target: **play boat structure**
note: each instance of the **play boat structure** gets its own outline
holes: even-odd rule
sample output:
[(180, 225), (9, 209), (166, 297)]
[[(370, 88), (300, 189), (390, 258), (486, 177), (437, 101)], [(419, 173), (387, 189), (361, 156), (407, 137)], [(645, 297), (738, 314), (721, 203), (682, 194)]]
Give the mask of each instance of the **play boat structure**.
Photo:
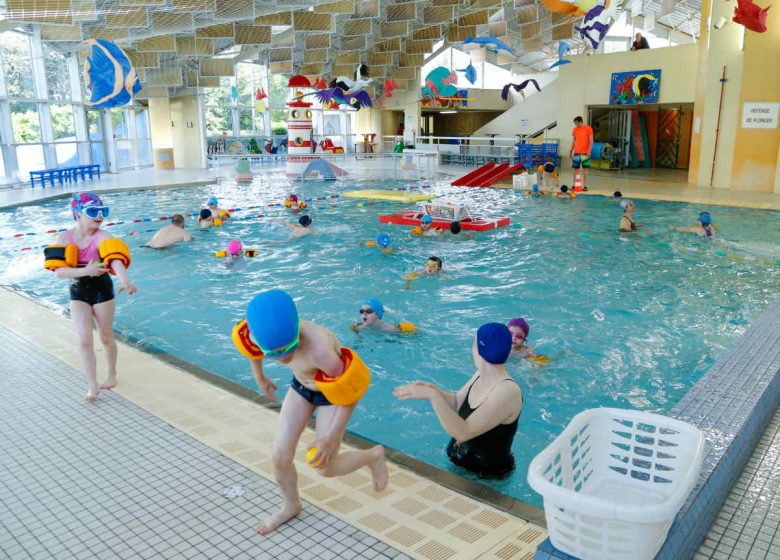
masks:
[(435, 201), (418, 204), (417, 209), (379, 216), (379, 222), (409, 226), (420, 226), (422, 217), (426, 214), (432, 216), (432, 228), (449, 228), (453, 222), (459, 222), (463, 230), (484, 231), (506, 226), (510, 223), (510, 218), (506, 217), (492, 218), (472, 215), (466, 204), (438, 199)]

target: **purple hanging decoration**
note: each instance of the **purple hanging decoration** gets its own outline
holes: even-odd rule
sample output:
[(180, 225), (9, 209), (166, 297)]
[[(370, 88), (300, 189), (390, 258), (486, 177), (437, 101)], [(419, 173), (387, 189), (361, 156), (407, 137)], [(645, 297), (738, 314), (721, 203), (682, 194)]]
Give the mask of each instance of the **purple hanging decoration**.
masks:
[(587, 39), (595, 50), (598, 46), (607, 34), (610, 26), (608, 17), (601, 20), (597, 20), (605, 10), (604, 5), (598, 5), (587, 12), (584, 18), (582, 27), (574, 27), (580, 34), (583, 39)]

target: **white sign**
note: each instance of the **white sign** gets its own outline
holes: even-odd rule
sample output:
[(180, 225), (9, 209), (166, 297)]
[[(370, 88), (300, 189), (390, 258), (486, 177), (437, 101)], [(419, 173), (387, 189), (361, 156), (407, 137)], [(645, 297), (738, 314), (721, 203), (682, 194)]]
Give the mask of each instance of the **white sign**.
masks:
[(528, 127), (530, 123), (529, 119), (523, 118), (520, 121), (520, 126), (524, 128), (524, 127)]
[(701, 116), (696, 116), (694, 120), (694, 133), (699, 134), (701, 130)]
[(778, 115), (780, 112), (780, 103), (760, 102), (754, 103), (744, 103), (742, 117), (742, 128), (773, 129), (778, 128)]

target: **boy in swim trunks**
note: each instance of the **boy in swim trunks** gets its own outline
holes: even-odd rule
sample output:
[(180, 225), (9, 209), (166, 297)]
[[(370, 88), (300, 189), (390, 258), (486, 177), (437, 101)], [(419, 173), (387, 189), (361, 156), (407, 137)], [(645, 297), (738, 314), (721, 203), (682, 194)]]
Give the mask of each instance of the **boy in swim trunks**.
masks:
[(584, 124), (582, 116), (577, 116), (574, 120), (574, 128), (572, 131), (572, 146), (570, 152), (570, 156), (572, 160), (572, 168), (577, 169), (582, 168), (582, 185), (587, 191), (588, 177), (588, 170), (591, 165), (590, 158), (593, 145), (593, 131), (591, 127)]
[(421, 276), (431, 276), (440, 274), (443, 266), (442, 260), (436, 256), (431, 256), (426, 262), (425, 268), (408, 274), (407, 275), (406, 289), (411, 288), (411, 280), (416, 279)]
[(443, 230), (440, 228), (433, 228), (432, 225), (433, 218), (428, 214), (424, 214), (420, 220), (420, 226), (417, 226), (411, 229), (410, 233), (413, 235), (422, 236), (439, 235), (443, 234)]
[(155, 248), (163, 248), (171, 246), (178, 242), (187, 242), (192, 241), (192, 237), (185, 229), (185, 220), (182, 214), (177, 214), (172, 217), (170, 224), (160, 229), (147, 244), (148, 247)]
[(360, 309), (361, 321), (350, 326), (350, 330), (357, 332), (368, 330), (377, 330), (383, 332), (392, 333), (411, 332), (402, 328), (402, 325), (412, 325), (409, 323), (401, 323), (398, 325), (393, 325), (382, 320), (384, 313), (384, 308), (382, 303), (377, 299), (368, 299), (362, 303)]
[(266, 396), (276, 398), (277, 385), (264, 372), (264, 361), (271, 359), (291, 369), (293, 377), (290, 390), (285, 394), (280, 413), (279, 428), (273, 448), (273, 472), (284, 500), (282, 508), (258, 525), (257, 532), (265, 536), (301, 513), (302, 508), (297, 485), (297, 472), (293, 461), (300, 437), (316, 410), (316, 440), (308, 449), (317, 449), (316, 455), (308, 461), (324, 476), (329, 477), (346, 475), (363, 467), (370, 468), (375, 492), (383, 491), (389, 482), (384, 448), (378, 445), (366, 450), (340, 452), (341, 441), (355, 405), (345, 406), (332, 405), (313, 381), (318, 370), (329, 376), (337, 378), (344, 374), (345, 366), (342, 360), (342, 345), (332, 332), (316, 324), (299, 319), (295, 304), (290, 296), (282, 290), (269, 290), (254, 297), (247, 307), (246, 320), (236, 326), (233, 336), (248, 340), (251, 350), (250, 365), (257, 384)]
[(280, 224), (291, 230), (293, 239), (297, 239), (308, 235), (315, 234), (315, 231), (308, 229), (312, 222), (311, 215), (305, 214), (298, 219), (298, 225), (289, 223), (281, 219), (273, 219), (272, 221)]
[(223, 219), (230, 219), (230, 214), (225, 210), (220, 209), (218, 205), (218, 200), (215, 196), (211, 196), (208, 202), (208, 209), (211, 211), (212, 217), (217, 217)]

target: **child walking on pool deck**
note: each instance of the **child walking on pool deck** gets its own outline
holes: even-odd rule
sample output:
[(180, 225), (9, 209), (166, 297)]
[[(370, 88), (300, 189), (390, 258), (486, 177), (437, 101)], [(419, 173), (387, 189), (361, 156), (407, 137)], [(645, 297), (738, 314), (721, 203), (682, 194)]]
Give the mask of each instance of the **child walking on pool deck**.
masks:
[(358, 400), (368, 388), (370, 377), (369, 371), (354, 351), (342, 346), (333, 333), (311, 322), (299, 320), (295, 304), (289, 295), (281, 290), (269, 290), (254, 297), (247, 307), (246, 319), (238, 323), (233, 330), (233, 339), (239, 351), (250, 360), (251, 369), (260, 389), (268, 396), (276, 398), (277, 385), (263, 373), (263, 360), (272, 358), (292, 370), (292, 380), (281, 407), (279, 428), (272, 452), (273, 472), (285, 502), (282, 508), (258, 525), (257, 532), (265, 536), (299, 514), (302, 508), (297, 485), (297, 472), (293, 461), (298, 443), (303, 431), (316, 411), (316, 441), (308, 447), (307, 461), (323, 476), (329, 477), (346, 475), (363, 467), (370, 468), (375, 492), (383, 491), (389, 483), (384, 448), (378, 445), (366, 450), (339, 452), (346, 426)]

